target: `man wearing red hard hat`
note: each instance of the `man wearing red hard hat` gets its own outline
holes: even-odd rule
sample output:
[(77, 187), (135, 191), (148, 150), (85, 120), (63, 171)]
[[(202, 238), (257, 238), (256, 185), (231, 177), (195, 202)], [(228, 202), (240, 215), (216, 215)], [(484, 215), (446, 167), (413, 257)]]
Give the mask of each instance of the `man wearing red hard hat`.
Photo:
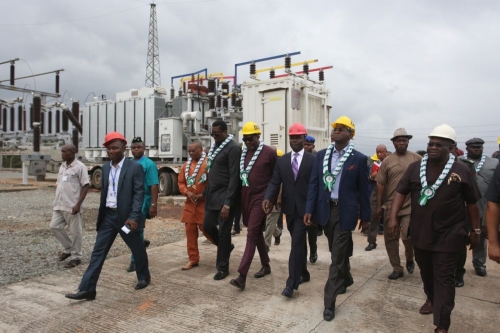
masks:
[(282, 295), (289, 298), (293, 297), (293, 292), (298, 289), (299, 284), (310, 281), (310, 275), (307, 270), (306, 237), (307, 228), (303, 221), (303, 217), (305, 213), (305, 206), (310, 176), (314, 161), (314, 155), (304, 150), (304, 144), (307, 133), (305, 126), (299, 123), (293, 123), (289, 129), (289, 140), (292, 151), (277, 160), (271, 180), (267, 188), (262, 206), (266, 214), (270, 213), (273, 205), (276, 201), (281, 187), (282, 191), (281, 211), (286, 215), (287, 227), (291, 235), (292, 242), (289, 260), (289, 276), (286, 282), (286, 286), (283, 291)]
[(123, 135), (117, 132), (111, 132), (106, 135), (104, 143), (110, 162), (103, 165), (102, 172), (102, 183), (99, 210), (96, 227), (97, 233), (96, 240), (89, 264), (83, 276), (77, 293), (65, 295), (68, 298), (78, 300), (94, 300), (96, 296), (96, 285), (107, 255), (118, 233), (130, 249), (135, 259), (138, 282), (135, 287), (136, 290), (146, 288), (150, 282), (150, 273), (148, 267), (148, 259), (140, 231), (144, 228), (145, 218), (141, 211), (144, 197), (144, 173), (141, 165), (125, 157), (126, 146), (127, 142)]

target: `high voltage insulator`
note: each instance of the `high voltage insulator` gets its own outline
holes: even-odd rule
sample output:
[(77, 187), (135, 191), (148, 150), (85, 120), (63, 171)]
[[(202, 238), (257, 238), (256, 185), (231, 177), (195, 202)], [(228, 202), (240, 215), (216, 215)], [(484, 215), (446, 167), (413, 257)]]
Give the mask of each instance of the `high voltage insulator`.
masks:
[(216, 84), (215, 79), (211, 78), (208, 81), (208, 93), (215, 93), (216, 88)]
[(215, 97), (213, 96), (209, 96), (209, 110), (214, 110), (215, 108)]
[(222, 93), (225, 97), (228, 94), (229, 90), (229, 83), (227, 82), (222, 82), (221, 86), (222, 90)]
[(271, 79), (275, 78), (275, 72), (274, 68), (271, 68), (270, 72), (269, 73)]
[(221, 108), (222, 104), (222, 99), (221, 95), (217, 95), (216, 102), (217, 108)]
[(182, 87), (179, 87), (178, 95), (180, 98), (183, 94)]
[(236, 106), (236, 102), (237, 96), (235, 92), (233, 90), (233, 93), (231, 95), (231, 104), (234, 108)]
[(250, 65), (250, 75), (253, 76), (256, 74), (256, 67), (255, 63), (252, 62)]
[(304, 63), (303, 68), (303, 70), (304, 74), (308, 75), (309, 73), (309, 67), (308, 63)]
[(223, 99), (222, 102), (223, 109), (224, 108), (228, 109), (228, 99)]
[(290, 70), (291, 68), (291, 57), (287, 55), (285, 58), (285, 70)]
[(15, 67), (14, 62), (12, 62), (10, 68), (10, 85), (14, 86), (15, 84)]
[(170, 90), (170, 98), (172, 101), (175, 97), (175, 90), (173, 86), (172, 86)]
[(60, 81), (59, 72), (57, 72), (56, 75), (56, 86), (55, 91), (57, 95), (59, 92)]
[(319, 81), (322, 81), (320, 82), (324, 81), (324, 71), (321, 69), (319, 72)]

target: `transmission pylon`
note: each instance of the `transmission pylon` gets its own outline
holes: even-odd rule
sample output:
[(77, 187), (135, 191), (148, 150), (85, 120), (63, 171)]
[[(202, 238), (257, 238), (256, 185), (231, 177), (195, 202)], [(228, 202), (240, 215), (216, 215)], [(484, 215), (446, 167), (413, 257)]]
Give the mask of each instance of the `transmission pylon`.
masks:
[(148, 41), (147, 64), (145, 86), (150, 87), (161, 86), (160, 68), (159, 53), (158, 36), (157, 25), (156, 8), (156, 4), (152, 3), (150, 13), (149, 36)]

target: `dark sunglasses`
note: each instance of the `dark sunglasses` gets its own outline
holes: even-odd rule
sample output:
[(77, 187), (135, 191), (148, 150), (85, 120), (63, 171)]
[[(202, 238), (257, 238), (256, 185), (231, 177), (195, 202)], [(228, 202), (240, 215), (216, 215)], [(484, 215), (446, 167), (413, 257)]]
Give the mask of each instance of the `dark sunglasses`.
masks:
[(242, 140), (244, 142), (250, 142), (254, 140), (254, 136), (249, 136), (251, 137), (243, 137)]

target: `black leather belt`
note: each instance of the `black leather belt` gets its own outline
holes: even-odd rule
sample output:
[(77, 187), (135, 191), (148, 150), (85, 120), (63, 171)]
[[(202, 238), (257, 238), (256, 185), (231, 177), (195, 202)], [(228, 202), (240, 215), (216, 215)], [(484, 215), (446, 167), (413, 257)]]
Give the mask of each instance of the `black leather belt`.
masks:
[(114, 208), (106, 207), (106, 210), (110, 211), (117, 212), (117, 208)]
[(338, 206), (339, 204), (339, 200), (336, 200), (330, 199), (330, 205), (333, 206)]

